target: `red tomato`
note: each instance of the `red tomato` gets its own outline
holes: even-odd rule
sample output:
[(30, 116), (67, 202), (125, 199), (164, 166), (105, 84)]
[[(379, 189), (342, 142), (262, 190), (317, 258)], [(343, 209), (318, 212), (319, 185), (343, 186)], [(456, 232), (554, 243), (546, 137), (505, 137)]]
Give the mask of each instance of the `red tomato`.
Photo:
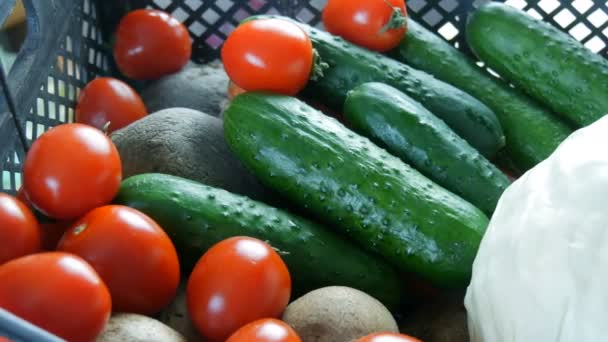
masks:
[(196, 265), (190, 277), (187, 288), (187, 300), (190, 316), (201, 334), (210, 341), (224, 341), (239, 328), (258, 319), (279, 316), (288, 303), (291, 291), (291, 279), (287, 268), (280, 256), (267, 244), (257, 239), (246, 237), (235, 237), (220, 242), (207, 251)]
[(322, 14), (322, 20), (328, 32), (340, 36), (353, 43), (372, 50), (383, 52), (390, 50), (396, 47), (406, 34), (407, 28), (405, 18), (407, 12), (404, 0), (329, 0)]
[(97, 129), (83, 124), (63, 124), (55, 127), (42, 134), (32, 145), (26, 157), (24, 165), (24, 186), (26, 195), (33, 206), (47, 216), (57, 219), (64, 220), (76, 218), (97, 207), (109, 203), (116, 194), (120, 185), (122, 172), (120, 158), (116, 148), (109, 138)]
[(102, 130), (105, 125), (109, 123), (108, 134), (142, 118), (147, 115), (147, 110), (140, 96), (127, 84), (115, 78), (96, 78), (88, 84), (82, 91), (77, 104), (75, 121), (79, 123), (87, 124)]
[(358, 339), (356, 342), (423, 342), (420, 340), (403, 334), (389, 333), (374, 333)]
[(225, 42), (221, 52), (224, 67), (231, 80), (246, 91), (269, 91), (289, 95), (294, 95), (304, 88), (310, 76), (313, 66), (313, 48), (309, 37), (300, 27), (290, 21), (279, 19), (259, 19), (246, 22), (239, 26), (233, 31)]
[(262, 319), (248, 324), (242, 327), (233, 334), (226, 342), (301, 342), (300, 338), (294, 330), (288, 324), (276, 319)]
[(76, 222), (65, 234), (58, 246), (58, 250), (76, 254), (88, 261), (99, 274), (109, 289), (112, 296), (112, 305), (115, 311), (145, 314), (152, 314), (158, 312), (172, 300), (176, 293), (180, 277), (178, 257), (172, 242), (163, 230), (151, 218), (132, 208), (116, 205), (109, 205), (95, 209)]
[(1, 336), (0, 337), (0, 342), (11, 342), (11, 340), (5, 337)]
[(116, 63), (120, 71), (129, 78), (140, 80), (155, 79), (179, 71), (191, 59), (191, 43), (188, 31), (185, 26), (169, 14), (162, 11), (149, 9), (139, 9), (129, 13), (121, 19), (116, 32), (116, 40), (113, 52)]
[(57, 252), (48, 252), (22, 257), (11, 261), (0, 266), (0, 307), (66, 340), (76, 342), (91, 342), (101, 332), (109, 318), (111, 310), (111, 299), (107, 288), (92, 267), (82, 259), (74, 255)]
[(34, 253), (39, 251), (41, 247), (41, 233), (40, 228), (34, 215), (27, 206), (16, 198), (0, 192), (0, 265), (8, 261), (25, 255)]

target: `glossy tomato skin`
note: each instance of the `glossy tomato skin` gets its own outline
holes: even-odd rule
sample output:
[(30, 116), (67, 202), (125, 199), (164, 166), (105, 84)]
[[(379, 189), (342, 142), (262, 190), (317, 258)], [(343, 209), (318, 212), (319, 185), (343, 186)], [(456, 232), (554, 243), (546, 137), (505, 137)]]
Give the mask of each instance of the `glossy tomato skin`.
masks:
[(11, 261), (0, 266), (0, 307), (68, 341), (81, 342), (91, 342), (101, 332), (109, 318), (111, 310), (111, 302), (108, 290), (93, 268), (80, 258), (69, 254), (57, 252), (47, 252), (22, 257)]
[(167, 235), (157, 223), (143, 213), (129, 207), (116, 205), (108, 205), (93, 210), (80, 219), (65, 233), (58, 246), (58, 250), (78, 255), (88, 261), (98, 273), (108, 287), (112, 297), (112, 305), (115, 311), (145, 314), (153, 314), (158, 312), (174, 298), (180, 278), (179, 262), (175, 248)]
[(310, 76), (313, 65), (313, 48), (309, 37), (302, 29), (292, 22), (280, 19), (258, 19), (243, 23), (233, 31), (225, 42), (221, 52), (222, 60), (226, 71), (232, 81), (241, 88), (247, 91), (268, 91), (288, 95), (295, 95), (305, 86)]
[(234, 237), (220, 242), (207, 251), (196, 265), (189, 279), (187, 289), (187, 301), (189, 313), (199, 332), (210, 342), (225, 341), (231, 334), (244, 325), (259, 319), (279, 317), (288, 303), (291, 291), (291, 280), (287, 267), (277, 253), (266, 243), (256, 239), (247, 237)]
[(41, 248), (41, 231), (38, 223), (34, 215), (29, 208), (25, 204), (14, 197), (0, 192), (0, 265), (10, 260), (26, 255), (38, 252)]
[(61, 220), (67, 220), (79, 217), (92, 209), (110, 202), (116, 194), (120, 185), (122, 174), (121, 162), (118, 151), (110, 139), (99, 130), (90, 126), (81, 124), (65, 124), (54, 127), (43, 134), (32, 144), (24, 163), (24, 187), (26, 196), (32, 205), (41, 212), (49, 217)]
[(374, 333), (358, 339), (356, 342), (423, 342), (416, 338), (406, 335), (402, 334), (390, 333)]
[(109, 134), (134, 122), (146, 116), (147, 110), (142, 100), (135, 90), (125, 83), (115, 78), (104, 77), (97, 78), (87, 84), (81, 93), (76, 107), (75, 116), (75, 122), (86, 124), (101, 129), (109, 122), (109, 126), (107, 132)]
[(404, 16), (407, 15), (407, 12), (404, 0), (329, 0), (326, 5), (322, 13), (322, 18), (324, 25), (328, 32), (340, 36), (349, 41), (355, 44), (375, 51), (384, 52), (395, 48), (404, 37), (408, 28), (406, 27), (395, 29), (390, 29), (385, 32), (382, 31), (389, 21), (393, 12), (394, 7), (399, 8)]
[(138, 9), (127, 14), (121, 19), (116, 32), (116, 41), (113, 52), (115, 60), (120, 71), (126, 76), (132, 79), (141, 80), (155, 79), (179, 71), (191, 59), (191, 43), (189, 33), (185, 26), (175, 18), (163, 11), (148, 9)]
[(230, 337), (226, 342), (301, 342), (300, 338), (294, 330), (289, 325), (282, 321), (275, 319), (261, 319), (248, 324), (242, 327), (233, 334)]

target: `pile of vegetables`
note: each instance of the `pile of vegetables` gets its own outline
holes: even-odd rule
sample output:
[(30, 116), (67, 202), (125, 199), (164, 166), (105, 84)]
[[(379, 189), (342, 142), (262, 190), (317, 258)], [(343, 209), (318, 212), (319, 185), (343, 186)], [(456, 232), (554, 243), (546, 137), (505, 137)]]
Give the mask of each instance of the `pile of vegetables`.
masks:
[(440, 336), (452, 336), (454, 341), (467, 341), (464, 313), (455, 316), (453, 325), (441, 320), (430, 328), (416, 330), (414, 309), (456, 293), (456, 313), (462, 305), (462, 293), (472, 281), (467, 300), (474, 340), (507, 341), (534, 336), (485, 327), (486, 309), (499, 303), (478, 299), (491, 280), (479, 276), (501, 272), (490, 256), (495, 250), (508, 259), (512, 246), (485, 234), (488, 224), (494, 232), (519, 214), (506, 203), (539, 191), (513, 180), (533, 168), (524, 178), (544, 173), (561, 152), (544, 162), (573, 131), (593, 124), (608, 112), (608, 62), (557, 30), (505, 4), (482, 4), (468, 21), (467, 38), (474, 53), (502, 77), (494, 78), (442, 39), (408, 18), (403, 0), (329, 0), (322, 15), (327, 32), (282, 16), (256, 16), (246, 19), (230, 34), (221, 51), (222, 63), (202, 66), (189, 63), (192, 51), (187, 29), (167, 13), (150, 9), (130, 11), (116, 28), (115, 62), (125, 79), (144, 82), (143, 90), (109, 76), (91, 81), (82, 91), (76, 109), (75, 122), (51, 128), (34, 142), (24, 161), (24, 184), (17, 197), (0, 194), (0, 307), (70, 341), (156, 340), (161, 341), (276, 341), (386, 342), (439, 341)]

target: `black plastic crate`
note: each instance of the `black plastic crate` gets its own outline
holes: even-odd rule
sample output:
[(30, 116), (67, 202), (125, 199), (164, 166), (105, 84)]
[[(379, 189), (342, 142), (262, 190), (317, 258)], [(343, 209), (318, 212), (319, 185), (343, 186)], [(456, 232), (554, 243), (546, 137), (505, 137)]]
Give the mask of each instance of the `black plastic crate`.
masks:
[[(73, 120), (75, 103), (83, 86), (98, 75), (111, 75), (120, 77), (115, 70), (109, 47), (112, 32), (122, 14), (129, 9), (149, 7), (165, 10), (187, 25), (193, 40), (193, 61), (206, 62), (217, 58), (223, 41), (240, 20), (257, 13), (284, 14), (322, 28), (320, 12), (327, 0), (24, 0), (28, 24), (28, 35), (15, 63), (7, 73), (8, 89), (0, 85), (0, 191), (14, 193), (21, 187), (21, 164), (27, 149), (33, 140), (50, 127)], [(595, 0), (542, 0), (538, 1), (502, 0), (552, 24), (573, 36), (595, 52), (608, 58), (608, 2)], [(407, 0), (409, 15), (431, 30), (437, 32), (461, 50), (470, 55), (462, 33), (468, 13), (476, 6), (488, 0)], [(52, 337), (0, 309), (0, 336), (6, 336), (17, 341), (53, 341)], [(0, 0), (0, 24), (7, 17), (16, 0)], [(5, 93), (11, 92), (15, 107), (13, 116)]]

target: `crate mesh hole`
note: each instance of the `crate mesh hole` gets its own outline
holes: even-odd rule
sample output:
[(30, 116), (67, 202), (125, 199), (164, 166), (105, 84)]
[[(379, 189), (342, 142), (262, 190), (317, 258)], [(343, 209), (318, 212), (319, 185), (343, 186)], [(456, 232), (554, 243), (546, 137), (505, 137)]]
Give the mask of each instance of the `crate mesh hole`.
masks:
[(209, 8), (202, 14), (202, 18), (205, 22), (209, 24), (213, 24), (219, 20), (220, 16), (218, 13), (211, 8)]
[(211, 34), (207, 39), (206, 42), (210, 47), (214, 49), (218, 49), (221, 45), (223, 42), (222, 38), (221, 38), (215, 34)]
[(505, 3), (510, 5), (519, 9), (522, 9), (526, 7), (527, 3), (526, 1), (522, 0), (507, 0)]
[(588, 19), (591, 24), (597, 28), (601, 27), (601, 26), (606, 24), (608, 21), (608, 15), (601, 9), (597, 9), (589, 15)]
[(582, 41), (587, 37), (588, 37), (591, 32), (591, 31), (585, 24), (581, 23), (580, 23), (575, 26), (569, 31), (572, 36), (576, 39), (580, 41)]
[[(3, 172), (2, 170), (2, 187), (4, 192), (8, 192), (8, 191), (13, 189), (12, 183), (11, 180), (11, 174), (8, 170), (4, 170)], [(7, 161), (8, 164), (11, 161)]]
[(594, 37), (585, 43), (585, 46), (595, 53), (597, 53), (606, 47), (606, 45), (601, 39), (597, 37)]
[(257, 12), (258, 11), (264, 7), (265, 4), (266, 6), (267, 1), (261, 0), (251, 0), (249, 1), (248, 2), (248, 7), (252, 10)]
[(37, 138), (41, 136), (45, 131), (45, 126), (42, 124), (38, 123), (37, 125), (36, 123), (35, 137)]
[(452, 12), (458, 6), (458, 2), (455, 0), (441, 0), (439, 4), (442, 8), (449, 12)]
[(532, 8), (528, 10), (527, 9), (527, 13), (531, 15), (533, 17), (537, 19), (543, 19), (543, 17), (536, 9)]
[(198, 21), (194, 21), (189, 27), (190, 32), (192, 32), (196, 37), (200, 37), (204, 32), (205, 31), (205, 27)]
[(47, 78), (47, 90), (49, 94), (55, 94), (55, 88), (54, 81), (53, 77), (49, 76)]
[(407, 2), (408, 9), (409, 9), (416, 13), (421, 11), (427, 4), (428, 3), (424, 0), (411, 0)]
[(555, 0), (541, 0), (538, 4), (540, 8), (544, 11), (549, 14), (554, 12), (560, 5), (559, 1)]
[(63, 123), (67, 122), (66, 121), (66, 109), (65, 105), (61, 104), (59, 108), (59, 116), (58, 120)]
[(26, 124), (25, 134), (27, 139), (30, 140), (32, 140), (33, 136), (33, 122), (31, 121), (27, 121)]
[(442, 19), (443, 18), (439, 12), (434, 9), (431, 9), (424, 15), (422, 17), (425, 22), (431, 26), (436, 26)]
[(54, 101), (48, 101), (48, 115), (49, 119), (55, 120), (56, 118), (56, 105)]
[(322, 11), (326, 3), (326, 1), (324, 0), (311, 0), (309, 3), (310, 6), (320, 12)]
[(297, 18), (302, 21), (305, 22), (310, 22), (315, 16), (309, 9), (305, 8), (304, 8), (297, 14)]
[(228, 36), (235, 28), (235, 26), (230, 23), (224, 23), (220, 28), (220, 32), (221, 32), (226, 36)]
[(228, 11), (234, 4), (231, 0), (219, 0), (216, 2), (216, 6), (222, 10), (224, 12)]
[(575, 0), (572, 4), (572, 5), (579, 13), (583, 14), (587, 12), (594, 4), (594, 2), (590, 0)]
[(444, 24), (438, 31), (442, 36), (448, 40), (451, 40), (457, 36), (459, 32), (458, 30), (452, 23), (448, 22), (449, 23)]
[(181, 22), (184, 22), (188, 17), (188, 13), (181, 8), (179, 7), (172, 12), (172, 14), (175, 18)]
[(567, 27), (572, 23), (573, 23), (576, 18), (568, 9), (563, 9), (554, 17), (555, 21), (562, 27)]
[(171, 5), (172, 0), (153, 0), (154, 4), (163, 9), (165, 9)]
[(185, 0), (184, 3), (187, 6), (191, 9), (193, 10), (197, 10), (202, 4), (203, 2), (200, 0)]
[(44, 117), (46, 113), (45, 112), (45, 108), (44, 99), (39, 97), (40, 98), (37, 98), (36, 114), (39, 116), (40, 116)]

